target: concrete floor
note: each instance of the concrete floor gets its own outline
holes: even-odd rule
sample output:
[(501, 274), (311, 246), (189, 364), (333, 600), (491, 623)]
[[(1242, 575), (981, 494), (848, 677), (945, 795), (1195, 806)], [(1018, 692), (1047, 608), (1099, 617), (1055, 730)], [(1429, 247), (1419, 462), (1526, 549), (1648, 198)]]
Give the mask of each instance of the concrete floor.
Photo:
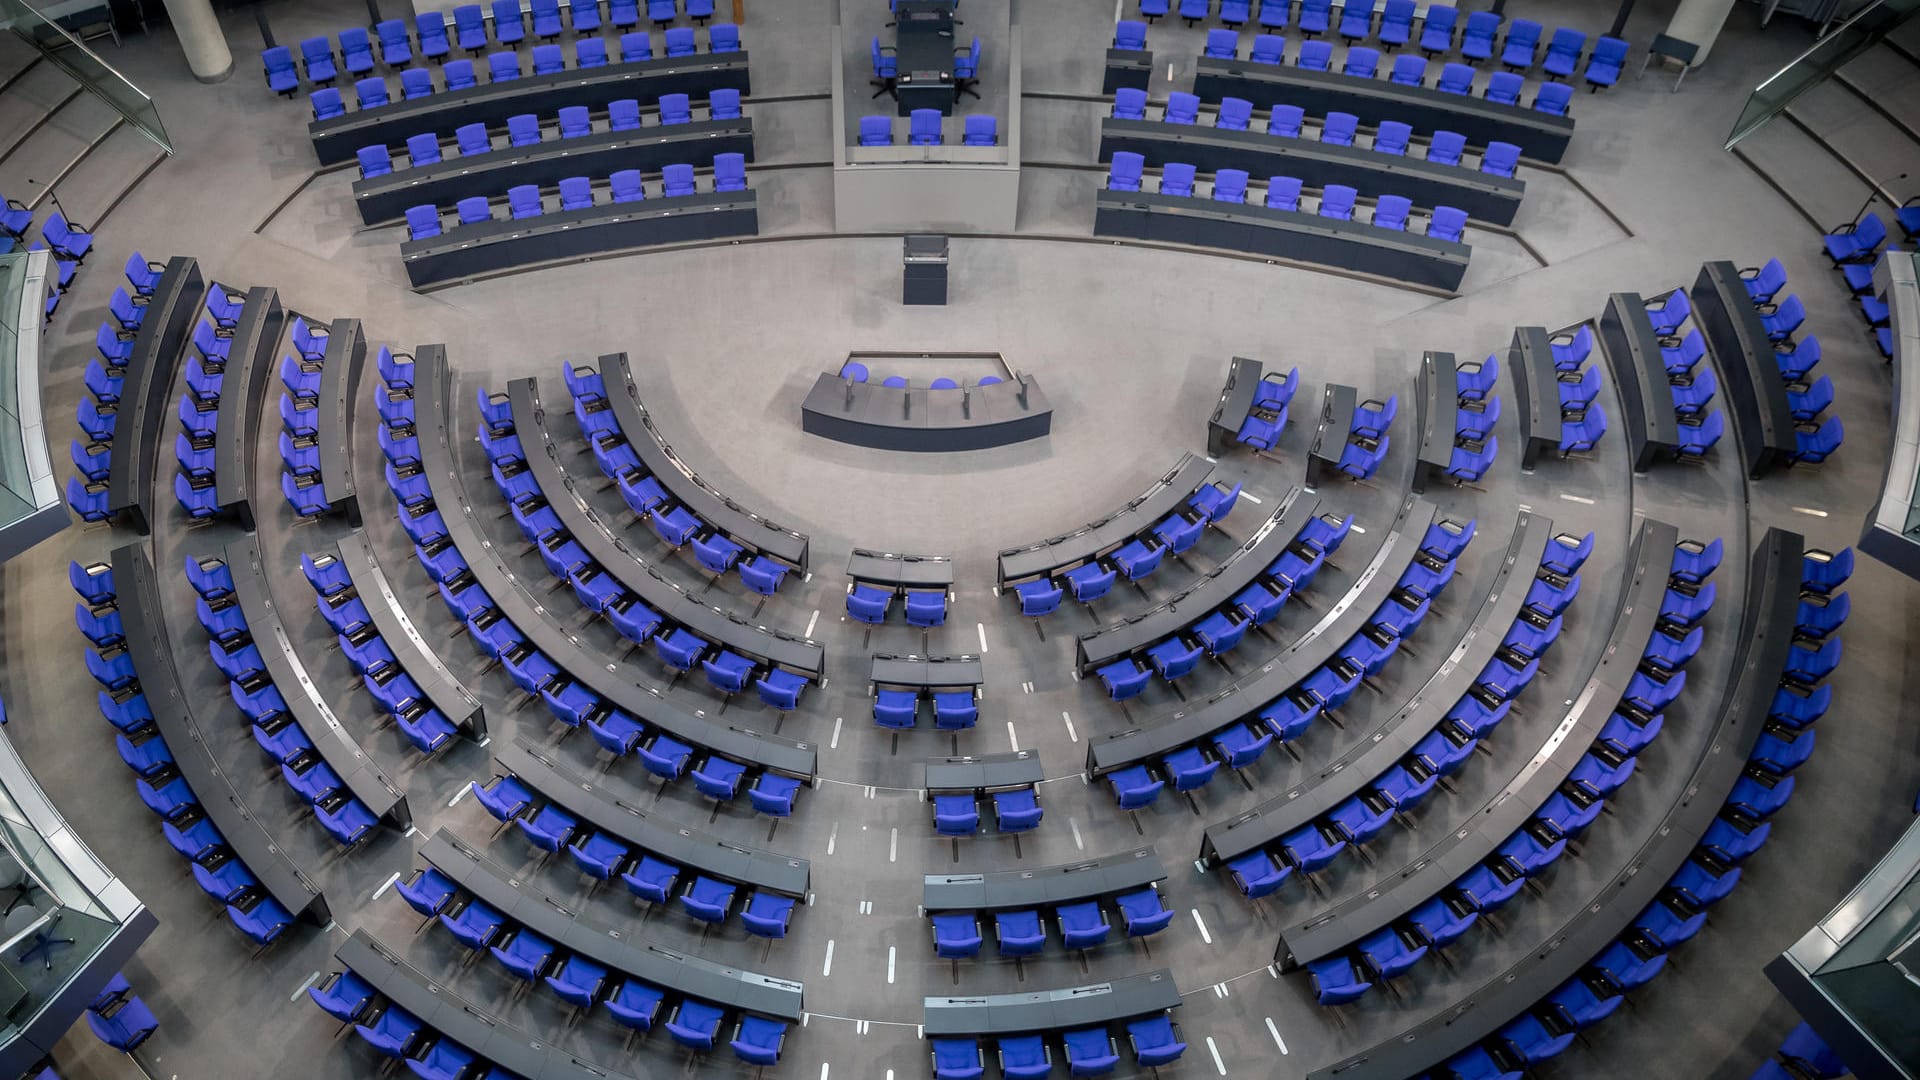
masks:
[[(762, 242), (559, 267), (419, 296), (404, 288), (393, 231), (358, 228), (347, 170), (315, 174), (303, 105), (268, 96), (252, 67), (258, 36), (246, 12), (226, 16), (240, 71), (216, 87), (194, 83), (164, 28), (106, 54), (156, 100), (178, 152), (127, 190), (144, 165), (110, 132), (59, 184), (74, 217), (101, 224), (96, 250), (52, 325), (44, 405), (50, 418), (72, 416), (93, 333), (127, 254), (191, 254), (228, 286), (275, 285), (287, 307), (322, 321), (354, 315), (377, 344), (447, 343), (459, 401), (531, 374), (559, 400), (559, 363), (623, 349), (633, 357), (643, 399), (678, 452), (737, 501), (812, 535), (814, 572), (765, 604), (758, 621), (824, 642), (829, 680), (784, 720), (752, 701), (727, 704), (729, 721), (819, 743), (821, 784), (779, 825), (658, 782), (557, 727), (459, 635), (397, 528), (370, 416), (354, 431), (367, 534), (428, 643), (487, 704), (495, 738), (543, 744), (608, 790), (720, 838), (812, 859), (814, 894), (787, 941), (768, 943), (643, 907), (538, 854), (457, 793), (492, 774), (489, 749), (464, 742), (425, 760), (383, 723), (315, 614), (297, 557), (332, 545), (342, 525), (295, 525), (277, 499), (262, 507), (259, 537), (290, 632), (333, 709), (410, 797), (419, 832), (386, 833), (344, 857), (276, 778), (228, 705), (206, 710), (232, 737), (218, 753), (251, 809), (329, 894), (338, 925), (299, 929), (258, 957), (198, 891), (117, 766), (69, 625), (64, 562), (99, 558), (130, 535), (78, 527), (0, 569), (0, 667), (15, 742), (81, 836), (162, 919), (128, 976), (162, 1022), (141, 1056), (153, 1076), (368, 1076), (379, 1063), (298, 993), (351, 931), (365, 927), (460, 995), (580, 1057), (633, 1076), (745, 1074), (725, 1052), (694, 1063), (659, 1035), (632, 1046), (599, 1014), (574, 1024), (550, 993), (519, 993), (490, 961), (463, 968), (443, 932), (426, 931), (386, 885), (432, 832), (446, 827), (595, 922), (805, 985), (810, 1021), (788, 1037), (785, 1076), (924, 1076), (920, 996), (1076, 985), (1168, 965), (1183, 990), (1187, 1057), (1160, 1075), (1294, 1077), (1421, 1021), (1508, 966), (1612, 874), (1669, 806), (1724, 690), (1744, 560), (1728, 558), (1696, 681), (1609, 816), (1533, 895), (1435, 963), (1336, 1018), (1315, 1006), (1305, 979), (1267, 969), (1279, 927), (1390, 874), (1502, 788), (1533, 754), (1604, 645), (1636, 516), (1654, 516), (1742, 551), (1770, 524), (1797, 529), (1816, 547), (1844, 547), (1877, 492), (1889, 442), (1888, 377), (1798, 203), (1825, 225), (1851, 214), (1867, 186), (1797, 127), (1775, 123), (1749, 160), (1781, 163), (1778, 190), (1719, 146), (1748, 89), (1808, 43), (1804, 26), (1738, 6), (1711, 60), (1674, 96), (1659, 76), (1574, 100), (1579, 132), (1561, 169), (1527, 168), (1529, 194), (1511, 234), (1480, 234), (1462, 295), (1448, 300), (1256, 261), (1090, 242), (1100, 66), (1114, 11), (1105, 0), (1024, 5), (1026, 165), (1017, 235), (955, 238), (951, 306), (908, 310), (897, 305), (897, 240), (832, 236), (826, 0), (752, 1), (743, 33), (753, 57)], [(1073, 639), (1096, 619), (1064, 610), (1039, 635), (992, 589), (994, 553), (1101, 517), (1199, 445), (1230, 355), (1301, 368), (1303, 403), (1331, 380), (1376, 396), (1406, 391), (1424, 348), (1475, 358), (1505, 346), (1516, 324), (1564, 327), (1596, 316), (1610, 292), (1671, 290), (1710, 258), (1751, 266), (1779, 255), (1826, 351), (1848, 443), (1827, 465), (1744, 484), (1729, 455), (1634, 477), (1617, 430), (1589, 457), (1522, 472), (1508, 451), (1482, 486), (1434, 492), (1446, 515), (1481, 521), (1458, 578), (1406, 654), (1330, 725), (1232, 779), (1130, 816), (1079, 777), (1087, 738), (1163, 720), (1183, 704), (1163, 683), (1122, 709), (1071, 676)], [(1837, 901), (1906, 823), (1920, 771), (1912, 713), (1910, 582), (1862, 559), (1837, 702), (1769, 846), (1670, 971), (1540, 1075), (1739, 1080), (1793, 1023), (1759, 969)], [(1523, 505), (1599, 542), (1551, 667), (1451, 792), (1326, 875), (1324, 897), (1297, 885), (1256, 906), (1192, 863), (1204, 827), (1252, 807), (1353, 747), (1425, 682), (1475, 613)], [(918, 905), (919, 874), (1051, 865), (1153, 842), (1173, 873), (1162, 892), (1182, 916), (1157, 938), (1013, 963), (936, 961)], [(803, 436), (795, 414), (811, 381), (855, 350), (991, 350), (1040, 379), (1057, 410), (1049, 439), (949, 457), (882, 454)], [(923, 648), (922, 636), (897, 622), (869, 631), (842, 618), (843, 558), (853, 546), (954, 556), (958, 579), (948, 623), (923, 645), (935, 653), (984, 652), (987, 680), (980, 727), (955, 735), (875, 729), (863, 683), (869, 654)], [(989, 835), (957, 846), (933, 836), (911, 767), (926, 756), (1019, 748), (1040, 752), (1048, 823), (1017, 845)], [(1182, 561), (1096, 607), (1102, 622), (1147, 609), (1219, 563), (1302, 478), (1310, 426), (1297, 419), (1274, 456), (1229, 455), (1216, 470), (1254, 496)], [(1412, 439), (1399, 438), (1375, 485), (1321, 493), (1360, 527), (1312, 593), (1233, 657), (1236, 672), (1286, 648), (1346, 592), (1386, 534), (1411, 473)], [(0, 180), (16, 188), (70, 162), (92, 118), (41, 70), (0, 91)], [(1844, 98), (1805, 103), (1846, 153), (1865, 138), (1886, 181), (1917, 154), (1876, 116), (1856, 122)], [(282, 42), (355, 24), (361, 5), (317, 0), (266, 7)], [(1204, 32), (1155, 26), (1155, 98), (1188, 84)], [(182, 580), (166, 593), (185, 680), (219, 692)], [(1884, 49), (1855, 63), (1895, 116), (1920, 116), (1920, 79), (1901, 82)], [(153, 537), (160, 566), (225, 543), (231, 526), (192, 529), (169, 513)], [(77, 1029), (58, 1056), (67, 1077), (131, 1077), (133, 1068)], [(554, 617), (612, 662), (624, 651), (610, 630), (555, 593)], [(1524, 0), (1511, 13), (1599, 32), (1593, 4)], [(690, 588), (706, 584), (697, 566), (630, 523), (627, 536)], [(479, 448), (463, 438), (461, 468), (477, 504), (497, 507)], [(545, 580), (504, 521), (491, 534), (516, 573)], [(1663, 27), (1673, 3), (1642, 3), (1627, 36), (1642, 43)], [(574, 475), (594, 469), (571, 419), (553, 426)], [(693, 709), (722, 706), (702, 680), (679, 680), (665, 692)], [(734, 611), (757, 603), (731, 578), (706, 594)], [(1181, 686), (1191, 701), (1233, 678), (1209, 667)], [(668, 687), (670, 673), (646, 652), (629, 663), (636, 676)], [(52, 118), (23, 138), (15, 96)], [(277, 470), (269, 427), (258, 445), (261, 481)], [(611, 521), (632, 522), (612, 491), (594, 499)]]

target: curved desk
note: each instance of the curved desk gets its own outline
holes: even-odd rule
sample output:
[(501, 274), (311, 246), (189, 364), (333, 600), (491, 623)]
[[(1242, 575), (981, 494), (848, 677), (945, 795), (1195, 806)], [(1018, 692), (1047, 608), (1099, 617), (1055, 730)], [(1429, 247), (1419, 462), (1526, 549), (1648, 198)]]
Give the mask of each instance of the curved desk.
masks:
[(1457, 289), (1466, 271), (1471, 250), (1467, 244), (1296, 211), (1271, 209), (1263, 205), (1226, 203), (1207, 198), (1102, 189), (1097, 192), (1094, 235), (1238, 251), (1330, 267), (1449, 292)]
[(1051, 405), (1033, 377), (1016, 373), (1014, 381), (937, 390), (852, 382), (832, 373), (822, 373), (802, 403), (802, 431), (852, 445), (881, 449), (920, 452), (954, 452), (1008, 445), (1047, 436), (1051, 427)]
[(1438, 512), (1434, 504), (1417, 496), (1408, 498), (1371, 563), (1342, 598), (1332, 604), (1320, 621), (1284, 652), (1238, 681), (1150, 727), (1138, 728), (1089, 741), (1087, 771), (1095, 777), (1133, 764), (1153, 761), (1180, 747), (1202, 740), (1271, 702), (1329, 660), (1372, 618), (1375, 611), (1393, 592)]
[(1077, 863), (1049, 867), (968, 874), (929, 874), (924, 877), (922, 907), (927, 911), (960, 910), (989, 911), (1044, 907), (1115, 895), (1165, 880), (1168, 874), (1153, 845)]
[(292, 914), (322, 927), (332, 921), (329, 906), (318, 885), (309, 879), (245, 806), (214, 754), (188, 697), (182, 690), (171, 641), (162, 612), (158, 576), (142, 540), (114, 549), (110, 559), (118, 590), (118, 609), (126, 632), (127, 647), (157, 727), (174, 759), (174, 766), (236, 857), (259, 881), (267, 893)]
[(1521, 611), (1539, 561), (1553, 532), (1550, 518), (1522, 510), (1508, 548), (1480, 610), (1442, 666), (1408, 702), (1367, 738), (1287, 791), (1234, 818), (1207, 827), (1200, 857), (1223, 863), (1251, 851), (1275, 845), (1280, 838), (1318, 818), (1366, 788), (1434, 729), (1473, 685)]
[(401, 669), (418, 685), (429, 704), (476, 742), (488, 738), (483, 707), (477, 698), (467, 690), (426, 643), (404, 609), (374, 554), (372, 542), (357, 528), (338, 542), (338, 557), (363, 604), (377, 633), (394, 654)]
[(1669, 813), (1650, 832), (1643, 846), (1595, 889), (1591, 898), (1512, 967), (1500, 972), (1432, 1018), (1384, 1038), (1376, 1044), (1308, 1074), (1308, 1080), (1398, 1080), (1424, 1072), (1495, 1032), (1578, 972), (1632, 924), (1687, 859), (1716, 816), (1744, 767), (1765, 720), (1791, 645), (1800, 581), (1803, 542), (1799, 535), (1771, 528), (1753, 553), (1726, 705), (1694, 760), (1688, 781)]
[(925, 997), (923, 1033), (929, 1037), (966, 1036), (1001, 1036), (1032, 1032), (1047, 1032), (1097, 1026), (1164, 1012), (1180, 1005), (1180, 993), (1170, 970), (1163, 969), (1087, 986), (970, 997)]
[(536, 379), (529, 377), (509, 382), (508, 393), (513, 421), (537, 486), (568, 532), (614, 580), (667, 620), (691, 630), (702, 638), (760, 662), (796, 672), (817, 683), (824, 677), (824, 648), (816, 642), (753, 623), (699, 599), (666, 578), (635, 551), (587, 503), (562, 465), (547, 426)]
[(758, 234), (756, 193), (751, 190), (683, 195), (625, 203), (597, 204), (586, 209), (550, 212), (520, 220), (494, 220), (463, 225), (431, 238), (403, 241), (400, 251), (409, 281), (416, 289), (548, 264), (609, 255), (656, 246)]
[(285, 700), (288, 713), (313, 746), (318, 756), (342, 780), (345, 790), (383, 822), (403, 832), (412, 826), (411, 811), (404, 795), (332, 712), (295, 651), (269, 588), (256, 537), (252, 533), (233, 541), (221, 553), (234, 582), (234, 593), (270, 681)]
[(1615, 381), (1624, 411), (1624, 426), (1634, 471), (1643, 473), (1661, 460), (1675, 457), (1679, 440), (1677, 414), (1660, 345), (1641, 296), (1636, 293), (1613, 293), (1598, 323), (1598, 336)]
[(594, 784), (568, 771), (538, 750), (518, 742), (498, 747), (494, 756), (501, 767), (547, 800), (592, 827), (623, 840), (631, 846), (707, 876), (803, 899), (809, 889), (810, 869), (808, 860), (743, 847), (715, 839), (600, 792)]
[(1465, 823), (1410, 860), (1398, 874), (1335, 906), (1311, 914), (1284, 928), (1276, 959), (1288, 968), (1331, 956), (1410, 913), (1490, 855), (1533, 816), (1584, 756), (1620, 701), (1656, 628), (1679, 531), (1672, 525), (1645, 518), (1638, 533), (1629, 566), (1628, 585), (1599, 664), (1551, 734), (1518, 774)]
[(1890, 305), (1893, 346), (1892, 441), (1879, 500), (1870, 510), (1859, 541), (1861, 550), (1908, 576), (1920, 580), (1920, 515), (1915, 512), (1920, 500), (1920, 258), (1890, 251), (1884, 258), (1874, 277), (1875, 291)]
[(1254, 130), (1228, 130), (1191, 124), (1171, 124), (1161, 121), (1108, 118), (1102, 121), (1098, 161), (1110, 161), (1115, 151), (1139, 153), (1150, 168), (1173, 162), (1192, 164), (1201, 173), (1213, 174), (1228, 168), (1242, 169), (1258, 180), (1277, 175), (1299, 178), (1306, 187), (1323, 189), (1330, 184), (1345, 184), (1368, 196), (1399, 194), (1421, 207), (1453, 206), (1472, 218), (1507, 227), (1513, 222), (1525, 190), (1524, 181), (1414, 157), (1390, 154), (1363, 147), (1333, 145), (1315, 140), (1277, 136)]
[(622, 976), (633, 977), (673, 993), (730, 1008), (798, 1023), (803, 1009), (803, 984), (729, 967), (640, 940), (625, 930), (595, 926), (547, 894), (536, 889), (442, 828), (421, 847), (420, 855), (464, 891), (570, 955), (584, 958)]
[(1213, 469), (1212, 462), (1187, 452), (1176, 466), (1161, 477), (1154, 485), (1116, 512), (1069, 533), (1023, 547), (1002, 550), (998, 555), (997, 584), (1002, 588), (1021, 581), (1050, 576), (1077, 567), (1118, 549), (1137, 535), (1151, 529), (1156, 522), (1181, 507), (1205, 484)]
[(1291, 103), (1318, 117), (1337, 110), (1355, 114), (1362, 125), (1377, 126), (1381, 120), (1399, 120), (1424, 135), (1444, 129), (1463, 134), (1469, 143), (1480, 147), (1495, 140), (1517, 144), (1526, 157), (1548, 163), (1559, 163), (1572, 139), (1574, 120), (1528, 108), (1497, 103), (1481, 97), (1444, 93), (1431, 87), (1398, 85), (1383, 77), (1365, 78), (1284, 66), (1202, 56), (1197, 61), (1193, 93), (1211, 103), (1229, 95), (1249, 100), (1258, 108)]
[(450, 538), (503, 617), (571, 678), (611, 705), (675, 737), (747, 765), (767, 769), (811, 782), (815, 776), (816, 752), (813, 745), (732, 726), (693, 713), (665, 698), (658, 688), (634, 681), (628, 670), (587, 649), (579, 639), (556, 624), (542, 601), (535, 598), (525, 582), (506, 569), (478, 521), (455, 462), (451, 439), (451, 375), (443, 345), (432, 344), (415, 349), (415, 404), (423, 474)]
[(1284, 498), (1258, 530), (1208, 574), (1182, 592), (1147, 611), (1077, 637), (1075, 665), (1083, 677), (1121, 658), (1134, 655), (1188, 627), (1206, 614), (1231, 604), (1235, 596), (1264, 575), (1320, 509), (1320, 497), (1295, 488)]
[(809, 537), (763, 517), (739, 505), (696, 474), (663, 438), (641, 400), (626, 353), (602, 355), (597, 362), (605, 383), (610, 406), (622, 432), (648, 472), (661, 482), (671, 496), (701, 519), (753, 553), (765, 555), (803, 571), (808, 569)]
[(219, 512), (234, 514), (244, 529), (254, 529), (254, 465), (257, 457), (260, 410), (267, 400), (266, 387), (273, 374), (286, 319), (273, 287), (256, 287), (248, 291), (230, 345), (216, 414), (215, 487)]
[(1453, 353), (1428, 351), (1423, 354), (1421, 366), (1415, 381), (1416, 420), (1414, 426), (1420, 437), (1413, 490), (1424, 491), (1429, 480), (1435, 476), (1442, 476), (1450, 466), (1457, 432), (1458, 407), (1456, 363)]
[(1725, 394), (1748, 477), (1757, 478), (1770, 467), (1790, 462), (1798, 447), (1784, 380), (1775, 361), (1775, 351), (1739, 271), (1730, 261), (1704, 263), (1690, 290), (1693, 320), (1704, 334)]
[(924, 787), (930, 793), (972, 793), (978, 795), (995, 791), (1031, 787), (1045, 779), (1037, 751), (1024, 750), (988, 755), (960, 756), (928, 759), (924, 767)]
[(1535, 465), (1542, 450), (1557, 451), (1562, 441), (1564, 420), (1559, 397), (1557, 371), (1552, 353), (1551, 340), (1546, 330), (1536, 326), (1516, 327), (1508, 352), (1508, 369), (1518, 400), (1517, 417), (1521, 440), (1521, 467), (1529, 470)]
[(720, 153), (737, 152), (753, 162), (752, 120), (744, 117), (734, 120), (711, 120), (606, 132), (444, 160), (430, 165), (404, 168), (353, 184), (353, 196), (364, 224), (373, 225), (401, 219), (409, 207), (420, 205), (449, 207), (466, 197), (501, 198), (514, 185), (532, 184), (550, 190), (566, 177), (602, 178), (624, 168), (657, 174), (668, 164), (707, 162)]
[(108, 482), (109, 510), (142, 534), (148, 533), (154, 513), (154, 481), (157, 463), (163, 453), (159, 432), (173, 417), (173, 392), (182, 351), (199, 319), (206, 286), (194, 258), (177, 255), (169, 260), (149, 300), (126, 365), (120, 403), (113, 417), (113, 449)]
[(365, 363), (366, 345), (358, 319), (336, 319), (328, 329), (327, 347), (323, 358), (319, 399), (318, 440), (321, 456), (322, 491), (328, 504), (357, 529), (361, 520), (352, 468), (352, 439), (360, 373)]
[(634, 99), (651, 102), (668, 93), (685, 93), (694, 99), (706, 99), (715, 89), (736, 89), (744, 96), (751, 94), (747, 51), (654, 59), (522, 77), (503, 83), (486, 83), (455, 91), (441, 90), (433, 94), (309, 123), (309, 135), (322, 166), (353, 161), (362, 146), (379, 145), (401, 150), (409, 137), (424, 132), (447, 134), (466, 124), (482, 123), (493, 129), (503, 127), (511, 116), (520, 114), (555, 115), (563, 106), (583, 106), (603, 112), (613, 100)]

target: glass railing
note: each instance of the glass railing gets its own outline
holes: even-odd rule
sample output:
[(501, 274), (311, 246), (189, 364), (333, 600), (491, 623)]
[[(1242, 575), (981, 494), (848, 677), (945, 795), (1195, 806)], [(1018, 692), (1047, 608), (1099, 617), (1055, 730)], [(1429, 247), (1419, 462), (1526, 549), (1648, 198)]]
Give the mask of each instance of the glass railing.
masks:
[(111, 106), (129, 123), (170, 154), (174, 151), (152, 99), (94, 52), (56, 23), (22, 0), (0, 0), (0, 25), (36, 49), (42, 56)]
[(12, 557), (65, 528), (67, 516), (50, 460), (40, 402), (40, 333), (53, 265), (47, 251), (0, 254), (0, 562)]
[(1883, 38), (1892, 29), (1920, 11), (1920, 0), (1879, 0), (1821, 38), (1818, 42), (1754, 90), (1728, 136), (1724, 149), (1730, 149), (1769, 121), (1803, 93), (1826, 79), (1836, 70)]

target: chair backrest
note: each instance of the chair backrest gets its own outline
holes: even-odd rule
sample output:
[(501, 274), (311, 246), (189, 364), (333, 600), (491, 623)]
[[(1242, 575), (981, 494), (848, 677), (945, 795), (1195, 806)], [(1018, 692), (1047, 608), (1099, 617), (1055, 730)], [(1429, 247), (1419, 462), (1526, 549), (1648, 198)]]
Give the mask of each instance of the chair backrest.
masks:
[(569, 177), (559, 180), (560, 207), (563, 211), (590, 208), (593, 204), (593, 199), (590, 180), (586, 177)]
[(461, 224), (474, 224), (491, 220), (491, 207), (488, 199), (484, 196), (473, 196), (460, 199), (456, 205), (457, 216)]
[(928, 145), (939, 144), (943, 139), (942, 128), (942, 115), (938, 109), (915, 109), (910, 112), (909, 125), (910, 144)]
[(591, 132), (591, 120), (589, 110), (583, 106), (567, 106), (559, 109), (559, 131), (562, 138), (583, 137)]
[(429, 96), (435, 91), (430, 72), (425, 69), (409, 68), (401, 72), (401, 83), (403, 99), (410, 100)]
[(1378, 152), (1404, 156), (1411, 134), (1411, 127), (1400, 121), (1385, 120), (1378, 125), (1373, 143), (1373, 149)]
[(861, 146), (880, 146), (891, 145), (893, 141), (892, 119), (884, 115), (868, 115), (860, 118), (858, 139)]
[(300, 45), (302, 56), (305, 61), (311, 65), (316, 62), (331, 65), (333, 56), (331, 42), (325, 36), (304, 39)]
[(1501, 22), (1501, 16), (1491, 12), (1473, 12), (1468, 14), (1462, 38), (1463, 49), (1469, 42), (1482, 43), (1490, 47)]
[(1573, 91), (1570, 85), (1563, 83), (1548, 83), (1542, 85), (1536, 96), (1534, 106), (1536, 110), (1564, 116), (1568, 113)]
[(1145, 90), (1131, 87), (1121, 87), (1116, 90), (1112, 116), (1119, 119), (1144, 119), (1147, 94)]
[(1190, 93), (1176, 91), (1169, 94), (1168, 103), (1163, 118), (1164, 122), (1190, 124), (1196, 121), (1200, 102), (1198, 96)]
[(1403, 230), (1411, 207), (1410, 199), (1397, 195), (1383, 195), (1378, 198), (1372, 222), (1375, 226), (1397, 230)]
[(533, 69), (535, 75), (555, 73), (565, 70), (564, 56), (560, 46), (556, 44), (541, 44), (534, 47), (532, 51)]
[(650, 31), (636, 31), (622, 34), (619, 40), (621, 59), (626, 62), (631, 62), (651, 59), (653, 57)]
[(513, 52), (493, 52), (488, 55), (489, 78), (496, 83), (518, 79), (521, 75), (521, 71), (518, 54)]
[(637, 99), (617, 99), (609, 103), (609, 129), (613, 131), (632, 130), (641, 127), (640, 107)]
[(533, 114), (519, 114), (508, 117), (508, 129), (510, 145), (517, 147), (537, 144), (542, 140), (539, 118)]
[(1392, 81), (1410, 85), (1417, 85), (1423, 82), (1427, 63), (1424, 57), (1410, 53), (1396, 56), (1392, 74)]
[(1513, 176), (1520, 153), (1520, 149), (1517, 145), (1500, 141), (1495, 141), (1488, 144), (1483, 154), (1482, 172), (1503, 176)]
[(664, 94), (659, 100), (659, 111), (662, 124), (674, 124), (691, 122), (691, 110), (690, 95), (683, 93)]
[(1296, 62), (1297, 66), (1309, 70), (1328, 71), (1333, 46), (1330, 42), (1315, 40), (1304, 44)]
[(1196, 166), (1186, 163), (1169, 162), (1163, 166), (1160, 190), (1161, 194), (1188, 196), (1192, 194), (1194, 177), (1196, 173)]
[(997, 119), (991, 115), (969, 115), (964, 120), (963, 145), (974, 146), (997, 146)]
[(1461, 241), (1467, 217), (1466, 211), (1446, 206), (1435, 207), (1429, 223), (1427, 235), (1434, 238), (1457, 242)]
[(1267, 200), (1267, 206), (1274, 209), (1297, 210), (1299, 196), (1303, 182), (1298, 178), (1287, 176), (1270, 177)]
[(1343, 70), (1347, 74), (1360, 77), (1371, 78), (1375, 76), (1380, 56), (1379, 51), (1368, 47), (1356, 46), (1349, 49)]
[(1443, 69), (1436, 88), (1445, 92), (1463, 94), (1470, 93), (1475, 70), (1470, 66), (1462, 63), (1448, 63)]
[(383, 145), (361, 147), (356, 153), (363, 179), (387, 175), (392, 172), (391, 161), (388, 149)]
[(713, 90), (709, 97), (708, 105), (710, 118), (714, 120), (737, 119), (741, 117), (740, 93), (737, 89), (722, 88)]
[(1245, 170), (1235, 169), (1221, 169), (1216, 172), (1212, 196), (1217, 201), (1243, 203), (1249, 177)]
[(263, 50), (262, 55), (264, 69), (270, 74), (292, 74), (295, 69), (291, 51), (288, 47), (276, 46)]
[(1233, 59), (1237, 57), (1238, 34), (1232, 30), (1215, 28), (1208, 31), (1203, 54), (1210, 57)]
[(1616, 37), (1603, 35), (1596, 41), (1594, 49), (1589, 61), (1589, 66), (1595, 63), (1611, 66), (1616, 69), (1623, 65), (1631, 47), (1628, 42)]
[[(738, 152), (730, 152), (714, 156), (715, 191), (733, 191), (744, 190), (746, 186), (746, 177), (744, 155)], [(993, 117), (986, 117), (988, 121)]]
[(1562, 27), (1555, 30), (1550, 40), (1547, 52), (1549, 57), (1558, 56), (1570, 61), (1576, 60), (1584, 48), (1586, 35), (1578, 30)]
[(576, 67), (583, 69), (604, 66), (608, 63), (607, 45), (604, 39), (597, 37), (585, 37), (576, 42)]
[(460, 59), (446, 63), (444, 70), (447, 90), (470, 88), (478, 85), (473, 61), (466, 59)]
[(440, 235), (441, 229), (439, 214), (437, 207), (430, 205), (410, 207), (405, 213), (411, 239), (418, 240), (434, 237)]
[(614, 172), (609, 178), (613, 201), (617, 203), (633, 201), (638, 201), (644, 198), (642, 175), (638, 169), (627, 169)]
[(667, 165), (663, 170), (665, 194), (669, 196), (690, 195), (695, 192), (695, 177), (693, 165), (678, 163)]
[(1488, 100), (1512, 104), (1517, 104), (1524, 81), (1520, 75), (1510, 72), (1498, 72), (1491, 76), (1485, 95)]
[(697, 51), (695, 31), (688, 27), (674, 27), (665, 32), (666, 55), (670, 57), (694, 55)]
[(1465, 136), (1456, 132), (1442, 130), (1434, 132), (1430, 140), (1427, 160), (1447, 164), (1458, 165), (1465, 145)]
[(1249, 56), (1250, 62), (1273, 64), (1279, 64), (1283, 62), (1285, 43), (1284, 36), (1269, 34), (1260, 34), (1255, 37)]
[(1216, 120), (1216, 126), (1228, 130), (1244, 130), (1248, 128), (1253, 106), (1250, 100), (1230, 96), (1222, 99)]
[(1267, 130), (1268, 134), (1287, 137), (1298, 137), (1304, 118), (1304, 110), (1299, 106), (1283, 104), (1274, 106), (1271, 111)]
[(717, 23), (712, 25), (709, 31), (709, 51), (715, 53), (739, 51), (740, 40), (738, 27), (730, 23)]
[(1139, 183), (1144, 167), (1144, 156), (1138, 153), (1126, 151), (1118, 151), (1114, 153), (1110, 169), (1109, 186), (1116, 189), (1139, 191)]
[(513, 186), (508, 192), (508, 201), (511, 217), (517, 219), (539, 216), (544, 212), (539, 187), (530, 184)]
[(1115, 47), (1121, 49), (1136, 50), (1145, 49), (1147, 28), (1145, 23), (1137, 20), (1121, 20), (1116, 24)]

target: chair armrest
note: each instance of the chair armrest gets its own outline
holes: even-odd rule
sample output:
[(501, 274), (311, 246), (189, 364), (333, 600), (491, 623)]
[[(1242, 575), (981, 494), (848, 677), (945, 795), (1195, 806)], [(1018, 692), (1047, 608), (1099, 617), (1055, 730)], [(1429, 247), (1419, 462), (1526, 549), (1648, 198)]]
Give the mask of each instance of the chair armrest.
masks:
[(1858, 221), (1847, 223), (1829, 230), (1828, 235), (1843, 235), (1852, 233), (1857, 229)]
[(1761, 268), (1757, 267), (1746, 267), (1739, 270), (1738, 274), (1742, 279), (1751, 280), (1757, 276)]
[(1756, 305), (1756, 312), (1763, 316), (1775, 314), (1779, 305), (1772, 303), (1767, 303), (1760, 305)]
[(6, 201), (7, 208), (17, 210), (28, 210), (28, 207), (18, 199), (8, 198)]
[(896, 54), (896, 47), (883, 45), (878, 48), (881, 54)]

